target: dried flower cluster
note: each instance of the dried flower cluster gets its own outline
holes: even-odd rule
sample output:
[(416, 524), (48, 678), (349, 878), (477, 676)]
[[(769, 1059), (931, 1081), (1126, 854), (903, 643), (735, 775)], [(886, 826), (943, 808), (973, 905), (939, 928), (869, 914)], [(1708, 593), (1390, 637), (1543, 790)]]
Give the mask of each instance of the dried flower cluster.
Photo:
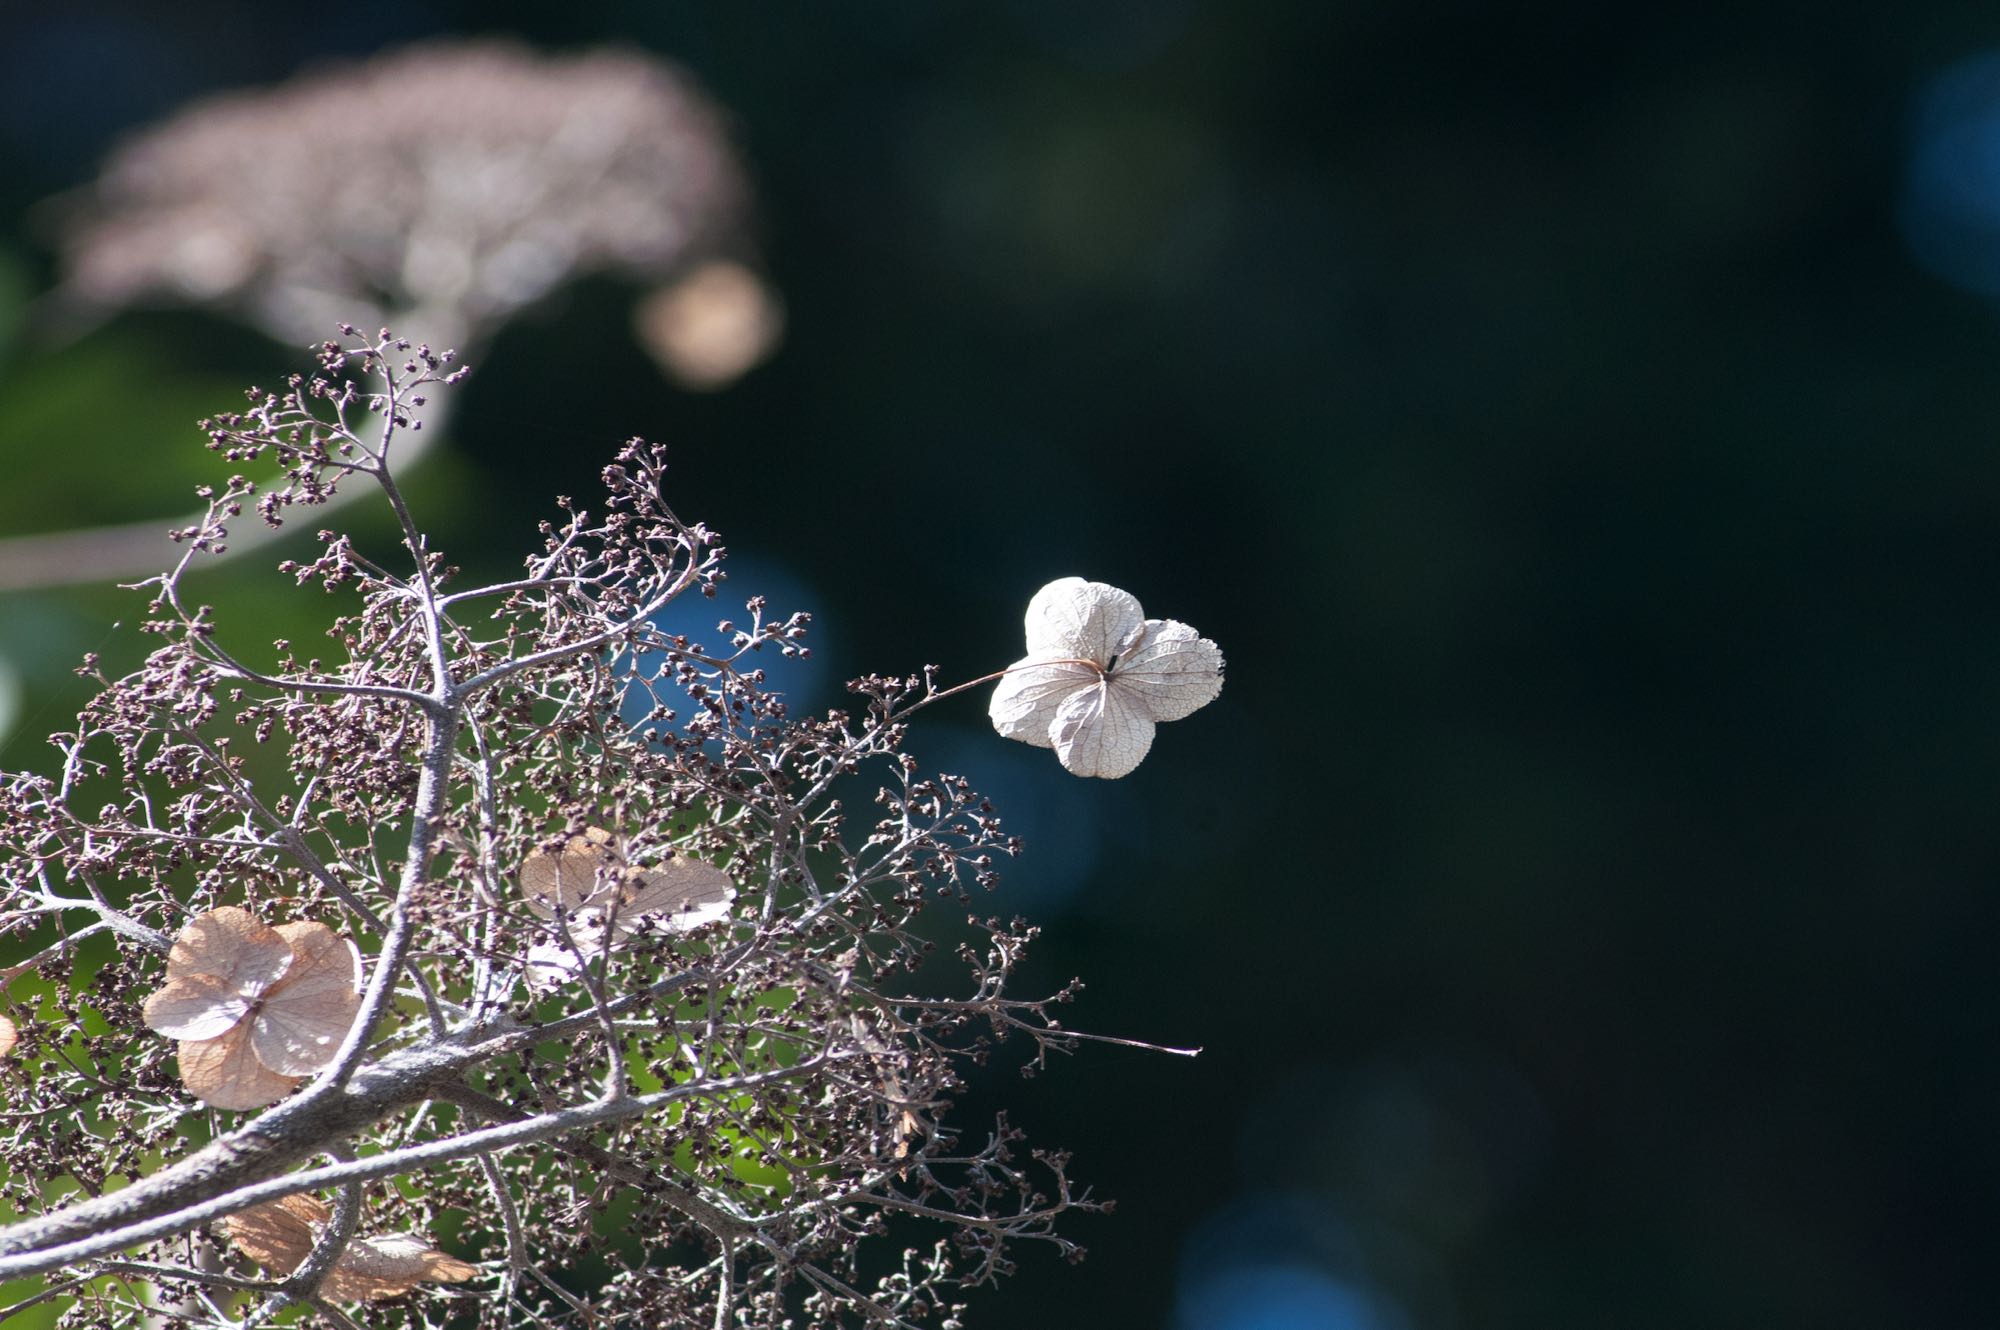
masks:
[[(110, 160), (67, 236), (68, 295), (100, 309), (157, 297), (227, 306), (291, 345), (317, 338), (339, 318), (366, 312), (370, 324), (391, 319), (440, 343), (475, 343), (523, 307), (582, 273), (610, 270), (657, 282), (743, 249), (750, 193), (715, 108), (686, 75), (650, 56), (616, 49), (545, 58), (513, 43), (430, 42), (304, 76), (272, 89), (224, 94), (201, 103), (126, 143)], [(762, 352), (740, 356), (737, 373)]]
[[(1017, 997), (1010, 983), (1034, 929), (967, 908), (1016, 846), (965, 779), (924, 771), (903, 747), (911, 714), (952, 694), (923, 675), (855, 680), (857, 711), (797, 716), (765, 684), (759, 653), (802, 654), (807, 616), (771, 614), (758, 598), (704, 644), (657, 626), (670, 600), (718, 591), (723, 553), (713, 531), (679, 519), (661, 498), (662, 451), (637, 440), (620, 450), (595, 511), (567, 502), (518, 578), (467, 588), (416, 526), (387, 460), (432, 393), (459, 377), (447, 355), (350, 330), (321, 350), (319, 370), (209, 423), (211, 446), (236, 465), (275, 458), (284, 478), (266, 490), (239, 476), (212, 492), (176, 566), (148, 584), (154, 651), (134, 673), (110, 678), (57, 745), (51, 772), (0, 774), (0, 932), (31, 955), (7, 972), (21, 1041), (1, 1068), (0, 1201), (21, 1217), (0, 1231), (0, 1280), (48, 1276), (47, 1298), (75, 1325), (256, 1324), (291, 1303), (354, 1326), (342, 1304), (369, 1300), (366, 1325), (956, 1327), (967, 1290), (1008, 1272), (1023, 1243), (1080, 1255), (1056, 1221), (1101, 1205), (1070, 1181), (1064, 1155), (1025, 1148), (1013, 1127), (957, 1123), (952, 1098), (1010, 1039), (1027, 1071), (1080, 1039), (1052, 1017), (1076, 990)], [(1031, 660), (996, 677), (1041, 679), (1016, 720), (1050, 720), (1065, 763), (1105, 775), (1138, 760), (1116, 717), (1182, 715), (1219, 688), (1220, 654), (1098, 587), (1074, 633), (1030, 634)], [(188, 600), (186, 571), (254, 513), (273, 523), (354, 483), (377, 487), (401, 522), (403, 553), (377, 561), (331, 530), (289, 576), (347, 598), (328, 653), (277, 645), (273, 666), (253, 666), (208, 608)], [(1036, 598), (1045, 609), (1081, 594), (1066, 582)]]

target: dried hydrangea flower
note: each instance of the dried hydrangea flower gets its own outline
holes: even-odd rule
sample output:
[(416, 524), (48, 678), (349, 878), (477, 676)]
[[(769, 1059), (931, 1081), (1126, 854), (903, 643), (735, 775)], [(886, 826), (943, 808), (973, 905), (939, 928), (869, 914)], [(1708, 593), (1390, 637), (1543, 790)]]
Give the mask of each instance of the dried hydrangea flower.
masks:
[(166, 984), (147, 999), (142, 1012), (149, 1028), (179, 1040), (180, 1075), (190, 1092), (213, 1106), (232, 1109), (259, 1108), (285, 1096), (303, 1077), (329, 1064), (360, 1008), (359, 957), (353, 945), (322, 924), (308, 921), (268, 927), (240, 907), (228, 906), (196, 916), (178, 934), (169, 953)]
[(520, 887), (529, 909), (543, 919), (555, 919), (560, 910), (572, 946), (556, 938), (537, 943), (528, 954), (528, 976), (531, 986), (542, 987), (572, 977), (584, 960), (648, 927), (683, 933), (727, 919), (736, 894), (733, 880), (724, 870), (684, 855), (644, 869), (627, 864), (622, 849), (610, 832), (594, 827), (573, 838), (557, 854), (538, 851), (525, 858), (519, 872)]
[(1027, 656), (1009, 668), (997, 685), (988, 710), (995, 728), (1003, 736), (1055, 749), (1063, 767), (1078, 776), (1120, 778), (1135, 769), (1149, 750), (1157, 723), (1183, 718), (1219, 696), (1223, 680), (1223, 656), (1218, 646), (1181, 622), (1146, 618), (1136, 597), (1106, 584), (1071, 576), (1047, 584), (1032, 598), (1026, 616)]
[(155, 297), (231, 306), (286, 343), (319, 340), (338, 322), (391, 323), (436, 344), (476, 343), (519, 309), (583, 273), (608, 270), (664, 282), (705, 258), (743, 246), (750, 193), (717, 110), (686, 74), (637, 51), (602, 50), (547, 57), (514, 43), (429, 41), (264, 88), (210, 97), (126, 143), (113, 155), (68, 232), (66, 293), (80, 304), (107, 310)]
[[(402, 1296), (423, 1282), (462, 1282), (479, 1274), (477, 1267), (449, 1256), (408, 1234), (353, 1238), (334, 1263), (319, 1288), (320, 1295), (336, 1301), (370, 1301)], [(331, 1210), (322, 1202), (308, 1194), (297, 1194), (250, 1208), (222, 1220), (229, 1238), (257, 1265), (281, 1277), (290, 1275), (310, 1253), (318, 1227), (328, 1222)]]

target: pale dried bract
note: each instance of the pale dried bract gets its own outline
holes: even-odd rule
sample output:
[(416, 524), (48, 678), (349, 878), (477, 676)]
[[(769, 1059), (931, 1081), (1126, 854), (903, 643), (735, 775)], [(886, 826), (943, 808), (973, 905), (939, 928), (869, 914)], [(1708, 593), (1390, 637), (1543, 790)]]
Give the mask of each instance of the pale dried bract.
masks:
[(1029, 656), (1009, 667), (995, 689), (988, 711), (999, 734), (1055, 750), (1064, 768), (1079, 776), (1117, 778), (1134, 771), (1150, 749), (1157, 723), (1184, 718), (1220, 695), (1224, 662), (1219, 646), (1178, 621), (1147, 619), (1137, 599), (1107, 584), (1071, 577), (1048, 583), (1031, 600), (1025, 621)]
[(198, 915), (182, 929), (167, 956), (167, 983), (146, 1000), (143, 1010), (147, 1026), (177, 1040), (182, 1079), (192, 1094), (215, 1107), (235, 1109), (262, 1107), (286, 1095), (303, 1076), (326, 1065), (354, 1020), (360, 1002), (358, 957), (354, 947), (323, 924), (308, 920), (268, 928), (240, 907), (224, 906)]
[[(478, 1267), (450, 1257), (408, 1234), (353, 1238), (332, 1265), (321, 1286), (322, 1295), (334, 1301), (374, 1301), (402, 1296), (423, 1283), (458, 1283), (476, 1277)], [(223, 1220), (224, 1233), (257, 1265), (278, 1275), (290, 1275), (307, 1258), (319, 1233), (332, 1216), (328, 1207), (314, 1196), (297, 1194), (240, 1212)]]

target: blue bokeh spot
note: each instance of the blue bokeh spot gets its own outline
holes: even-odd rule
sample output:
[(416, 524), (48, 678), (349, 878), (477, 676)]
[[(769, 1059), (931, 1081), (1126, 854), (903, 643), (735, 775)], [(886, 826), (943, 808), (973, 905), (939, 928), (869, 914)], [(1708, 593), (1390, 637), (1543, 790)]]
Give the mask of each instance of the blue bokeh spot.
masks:
[(1899, 212), (1904, 237), (1916, 258), (1927, 268), (1954, 284), (1983, 294), (2000, 296), (2000, 51), (1963, 59), (1935, 77), (1921, 96), (1914, 119)]

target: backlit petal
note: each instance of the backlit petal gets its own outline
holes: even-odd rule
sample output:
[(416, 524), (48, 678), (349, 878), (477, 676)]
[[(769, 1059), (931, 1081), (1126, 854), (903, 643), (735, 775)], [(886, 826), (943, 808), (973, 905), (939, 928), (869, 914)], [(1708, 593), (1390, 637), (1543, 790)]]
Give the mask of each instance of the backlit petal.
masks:
[(1080, 691), (1094, 690), (1100, 675), (1089, 666), (1065, 664), (1040, 664), (1032, 658), (1018, 662), (999, 680), (989, 705), (989, 716), (999, 734), (1043, 747), (1053, 746), (1052, 732), (1058, 709), (1064, 699)]
[(1148, 620), (1141, 638), (1122, 655), (1111, 672), (1111, 689), (1127, 698), (1157, 722), (1184, 718), (1217, 697), (1223, 684), (1223, 656), (1216, 643), (1199, 635), (1192, 627), (1176, 621)]
[(252, 1025), (252, 1049), (269, 1070), (293, 1077), (317, 1071), (330, 1062), (354, 1020), (360, 1006), (359, 955), (351, 943), (316, 921), (280, 925), (277, 930), (294, 949), (298, 959), (291, 972), (269, 990)]
[(576, 977), (583, 963), (577, 952), (554, 939), (537, 943), (530, 947), (525, 958), (524, 977), (532, 992), (546, 993)]
[(1070, 576), (1047, 584), (1032, 597), (1025, 620), (1028, 653), (1031, 658), (1077, 658), (1103, 665), (1108, 662), (1121, 643), (1144, 623), (1144, 613), (1138, 601), (1130, 594), (1112, 586)]
[(610, 899), (612, 889), (602, 880), (598, 869), (617, 865), (621, 861), (610, 833), (598, 828), (589, 828), (583, 835), (572, 837), (560, 854), (532, 853), (524, 860), (519, 875), (520, 886), (530, 910), (544, 918), (552, 917), (558, 905), (570, 912)]
[(525, 977), (532, 991), (546, 992), (576, 977), (586, 962), (606, 956), (616, 941), (615, 932), (607, 927), (594, 909), (565, 919), (568, 943), (553, 932), (531, 945), (526, 956)]
[(214, 1039), (179, 1043), (178, 1058), (182, 1080), (191, 1094), (214, 1106), (227, 1109), (246, 1109), (266, 1106), (286, 1096), (300, 1082), (298, 1077), (282, 1075), (267, 1069), (252, 1052), (246, 1023)]
[[(421, 1282), (461, 1282), (480, 1273), (477, 1267), (448, 1256), (411, 1234), (353, 1238), (337, 1258), (319, 1290), (322, 1295), (336, 1301), (374, 1300), (402, 1295)], [(222, 1224), (233, 1243), (263, 1269), (280, 1277), (289, 1276), (307, 1258), (322, 1227), (330, 1220), (329, 1206), (309, 1194), (296, 1194), (228, 1216)]]
[(402, 1296), (422, 1282), (460, 1282), (478, 1275), (478, 1268), (441, 1253), (413, 1235), (397, 1234), (354, 1239), (336, 1261), (322, 1288), (324, 1295), (337, 1301), (376, 1300)]
[(239, 907), (227, 906), (191, 918), (176, 937), (169, 952), (167, 972), (169, 981), (197, 973), (217, 976), (244, 994), (258, 993), (285, 973), (292, 964), (292, 950), (281, 936)]
[(309, 1194), (300, 1193), (245, 1209), (222, 1220), (228, 1238), (260, 1267), (282, 1277), (291, 1274), (311, 1250), (315, 1237), (315, 1226), (326, 1223), (331, 1216), (327, 1205)]
[(238, 992), (232, 984), (212, 974), (192, 973), (171, 981), (148, 998), (141, 1011), (148, 1028), (172, 1038), (197, 1041), (215, 1038), (232, 1028), (249, 1012), (253, 999)]
[(1130, 697), (1107, 685), (1072, 694), (1059, 708), (1053, 732), (1054, 746), (1063, 768), (1081, 777), (1120, 778), (1136, 768), (1151, 746), (1155, 723)]
[(675, 931), (688, 931), (726, 918), (736, 893), (732, 877), (719, 867), (683, 856), (678, 856), (662, 864), (632, 873), (626, 885), (627, 894), (616, 916), (616, 925), (621, 932), (629, 932), (654, 924)]

